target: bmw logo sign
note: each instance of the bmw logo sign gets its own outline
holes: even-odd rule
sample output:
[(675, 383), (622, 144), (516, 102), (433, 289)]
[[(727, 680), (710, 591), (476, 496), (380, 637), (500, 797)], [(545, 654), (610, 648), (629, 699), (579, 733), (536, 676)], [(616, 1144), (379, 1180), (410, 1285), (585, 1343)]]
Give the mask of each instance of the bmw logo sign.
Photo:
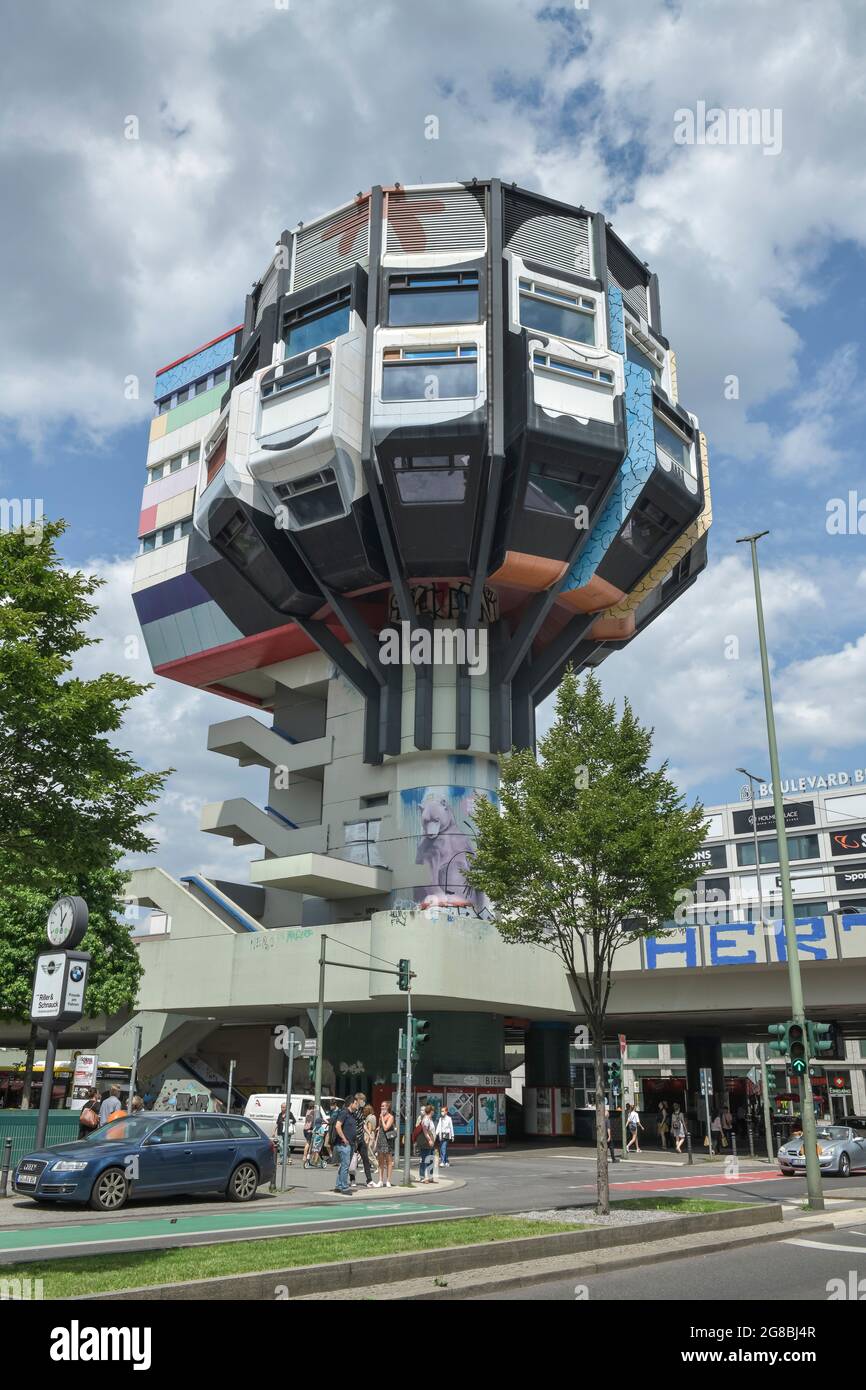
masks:
[(84, 976), (84, 970), (82, 964), (74, 964), (70, 971), (70, 979), (76, 983), (80, 982)]

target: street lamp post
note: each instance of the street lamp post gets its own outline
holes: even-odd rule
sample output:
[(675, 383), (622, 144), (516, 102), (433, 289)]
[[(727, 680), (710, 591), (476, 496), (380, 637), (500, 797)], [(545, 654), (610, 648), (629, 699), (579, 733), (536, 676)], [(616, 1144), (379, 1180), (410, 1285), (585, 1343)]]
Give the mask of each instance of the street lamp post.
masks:
[[(759, 919), (761, 932), (765, 933), (762, 886), (762, 879), (760, 867), (754, 783), (765, 784), (768, 779), (753, 774), (743, 767), (735, 769), (749, 779), (755, 861)], [(768, 1068), (765, 1045), (760, 1042), (759, 1050), (765, 1130), (765, 1139), (768, 1161), (772, 1162), (774, 1154), (772, 1131), (772, 1116), (770, 1102), (768, 1080)]]
[[(785, 931), (787, 963), (793, 1020), (801, 1027), (806, 1039), (805, 1014), (788, 855), (780, 771), (760, 584), (757, 543), (768, 531), (739, 538), (737, 543), (750, 543), (768, 742), (768, 746), (777, 836)], [(823, 1211), (824, 1204), (817, 1150), (817, 1135), (811, 1084), (807, 1071), (800, 1077), (801, 1115), (809, 1208)], [(760, 883), (759, 866), (756, 862), (756, 869)]]

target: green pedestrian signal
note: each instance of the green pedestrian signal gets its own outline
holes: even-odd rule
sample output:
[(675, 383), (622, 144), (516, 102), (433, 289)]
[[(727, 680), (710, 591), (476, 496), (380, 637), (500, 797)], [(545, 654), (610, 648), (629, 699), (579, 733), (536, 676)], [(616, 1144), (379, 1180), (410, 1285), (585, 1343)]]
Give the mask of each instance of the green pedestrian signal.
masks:
[(428, 1041), (429, 1035), (429, 1020), (420, 1018), (413, 1017), (411, 1021), (411, 1055), (413, 1060), (417, 1060), (418, 1054), (421, 1046)]
[(805, 1030), (800, 1024), (792, 1021), (788, 1026), (788, 1053), (790, 1057), (792, 1072), (799, 1077), (807, 1072), (808, 1064)]
[(817, 1057), (834, 1051), (834, 1042), (831, 1036), (832, 1030), (832, 1025), (827, 1023), (813, 1022), (806, 1020), (806, 1026), (808, 1045), (808, 1053), (810, 1057)]
[(790, 1026), (790, 1022), (771, 1024), (768, 1031), (771, 1036), (777, 1040), (770, 1043), (770, 1051), (781, 1056), (786, 1056), (788, 1052), (788, 1034)]
[(401, 958), (398, 962), (398, 988), (402, 991), (408, 991), (410, 988), (410, 982), (411, 972), (409, 959)]
[(621, 1081), (622, 1072), (620, 1063), (615, 1061), (607, 1062), (607, 1080), (608, 1086), (612, 1089), (619, 1089)]

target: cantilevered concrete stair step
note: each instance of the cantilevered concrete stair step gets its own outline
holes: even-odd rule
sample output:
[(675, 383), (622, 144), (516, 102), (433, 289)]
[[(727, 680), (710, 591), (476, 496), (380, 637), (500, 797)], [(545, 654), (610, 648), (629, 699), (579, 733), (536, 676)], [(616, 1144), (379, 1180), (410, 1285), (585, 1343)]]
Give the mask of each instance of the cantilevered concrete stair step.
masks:
[(300, 773), (321, 779), (324, 767), (332, 762), (333, 754), (333, 735), (296, 742), (274, 729), (268, 727), (252, 716), (241, 716), (211, 725), (208, 734), (208, 749), (236, 759), (240, 766), (257, 765), (267, 768), (285, 767), (289, 773)]
[(259, 844), (275, 855), (284, 856), (293, 846), (293, 829), (244, 798), (234, 798), (204, 805), (201, 811), (200, 830), (230, 838), (235, 846)]
[(335, 899), (355, 897), (367, 894), (385, 895), (392, 890), (392, 870), (362, 865), (316, 853), (300, 853), (285, 857), (255, 861), (250, 865), (252, 881), (262, 886), (283, 889), (312, 896)]

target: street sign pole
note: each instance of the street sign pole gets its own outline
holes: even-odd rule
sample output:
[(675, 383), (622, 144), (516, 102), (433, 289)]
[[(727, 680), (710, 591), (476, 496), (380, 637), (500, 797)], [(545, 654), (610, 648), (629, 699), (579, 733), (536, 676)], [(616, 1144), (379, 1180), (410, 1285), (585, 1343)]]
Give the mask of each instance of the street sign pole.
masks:
[(227, 1092), (226, 1109), (227, 1113), (231, 1113), (232, 1107), (233, 1085), (233, 1079), (236, 1062), (234, 1058), (230, 1059)]
[(705, 1102), (705, 1112), (707, 1131), (708, 1150), (709, 1156), (712, 1156), (712, 1137), (711, 1120), (709, 1098), (712, 1085), (712, 1073), (710, 1068), (700, 1068), (701, 1087)]
[[(807, 1037), (805, 1013), (792, 892), (779, 761), (761, 592), (757, 547), (757, 542), (767, 531), (739, 539), (750, 544), (770, 765), (783, 903), (787, 962), (793, 1021), (801, 1027), (804, 1041)], [(801, 1117), (809, 1209), (824, 1210), (824, 1203), (817, 1147), (817, 1128), (808, 1067), (801, 1077)]]
[(141, 1025), (133, 1025), (133, 1053), (129, 1084), (128, 1108), (131, 1112), (132, 1101), (136, 1093), (137, 1076), (141, 1050), (143, 1029)]
[(405, 1111), (407, 1119), (403, 1159), (403, 1182), (406, 1187), (411, 1186), (411, 1153), (412, 1145), (411, 1136), (414, 1125), (414, 1114), (412, 1100), (412, 1012), (411, 991), (407, 991), (406, 1059), (405, 1069), (406, 1083), (406, 1094)]
[(398, 1173), (400, 1169), (401, 1153), (402, 1094), (403, 1080), (403, 1049), (404, 1041), (402, 1028), (398, 1035), (397, 1080), (397, 1093), (395, 1123), (396, 1127), (395, 1146), (395, 1167)]
[(325, 973), (327, 936), (323, 934), (320, 940), (319, 975), (319, 989), (316, 1028), (317, 1038), (317, 1050), (315, 1068), (314, 1099), (314, 1110), (315, 1122), (319, 1123), (321, 1115), (322, 1077), (324, 1031), (325, 1023)]
[(288, 1156), (290, 1149), (290, 1137), (293, 1133), (293, 1125), (290, 1119), (291, 1113), (291, 1100), (293, 1077), (294, 1057), (303, 1047), (305, 1040), (300, 1028), (294, 1027), (287, 1030), (285, 1035), (287, 1052), (286, 1111), (283, 1135), (283, 1146), (281, 1180), (281, 1191), (286, 1192)]
[(45, 1144), (48, 1118), (51, 1103), (57, 1042), (57, 1032), (52, 1028), (48, 1033), (39, 1110), (38, 1114), (35, 1146), (37, 1150), (43, 1148)]

